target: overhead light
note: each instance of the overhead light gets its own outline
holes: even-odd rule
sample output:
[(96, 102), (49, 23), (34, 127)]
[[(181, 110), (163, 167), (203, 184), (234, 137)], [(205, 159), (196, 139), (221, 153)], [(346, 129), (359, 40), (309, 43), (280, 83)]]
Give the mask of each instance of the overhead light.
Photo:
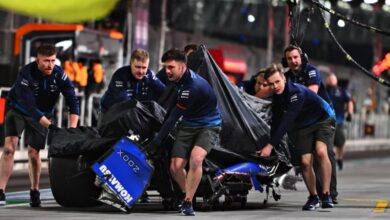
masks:
[(347, 9), (351, 9), (351, 8), (350, 4), (344, 1), (342, 2), (338, 1), (337, 4), (338, 7), (340, 8)]
[(378, 2), (378, 0), (364, 0), (364, 3), (369, 4), (373, 4)]
[(351, 2), (353, 0), (343, 0), (343, 2)]
[(367, 11), (373, 11), (373, 6), (370, 4), (362, 3), (360, 6), (361, 9)]
[(255, 17), (251, 14), (250, 13), (247, 17), (248, 22), (253, 23), (255, 21)]
[(345, 27), (345, 21), (341, 19), (340, 18), (337, 22), (338, 27), (342, 27), (341, 28)]

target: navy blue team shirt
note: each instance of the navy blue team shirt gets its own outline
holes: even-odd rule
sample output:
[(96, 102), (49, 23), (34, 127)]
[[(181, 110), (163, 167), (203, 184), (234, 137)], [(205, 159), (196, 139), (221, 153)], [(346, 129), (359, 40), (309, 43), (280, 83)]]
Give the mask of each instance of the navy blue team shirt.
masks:
[(345, 89), (338, 87), (327, 87), (327, 91), (332, 101), (336, 116), (336, 122), (337, 124), (341, 124), (344, 122), (345, 114), (345, 104), (349, 102), (351, 100), (351, 96), (350, 95)]
[(290, 70), (285, 73), (286, 78), (291, 80), (291, 81), (295, 83), (299, 83), (308, 87), (312, 85), (318, 85), (319, 87), (317, 94), (326, 101), (332, 106), (332, 103), (330, 98), (322, 81), (320, 72), (319, 71), (316, 67), (310, 64), (305, 64), (300, 72), (296, 75)]
[(166, 87), (155, 75), (149, 68), (147, 71), (145, 77), (141, 80), (136, 79), (131, 73), (131, 66), (127, 65), (118, 69), (113, 75), (107, 90), (103, 96), (101, 100), (101, 110), (104, 112), (108, 110), (114, 104), (134, 98), (140, 101), (149, 100), (157, 100), (159, 96), (163, 93)]
[(315, 93), (306, 87), (300, 84), (291, 82), (290, 80), (287, 80), (285, 89), (281, 95), (274, 94), (273, 97), (272, 108), (271, 137), (270, 144), (274, 146), (274, 147), (278, 145), (285, 134), (290, 131), (304, 128), (331, 117), (335, 117), (332, 107), (324, 100)]
[(74, 87), (68, 77), (60, 66), (55, 65), (51, 75), (45, 75), (39, 70), (36, 62), (29, 63), (21, 69), (16, 80), (11, 89), (7, 99), (7, 104), (25, 115), (32, 117), (38, 122), (44, 116), (50, 117), (53, 115), (54, 107), (58, 99), (60, 93), (62, 93), (70, 109), (70, 113), (78, 115), (80, 114), (79, 102), (75, 94)]
[(221, 115), (219, 110), (216, 96), (212, 88), (208, 82), (198, 74), (187, 68), (181, 79), (176, 84), (178, 92), (177, 97), (177, 101), (175, 106), (170, 113), (167, 120), (164, 123), (159, 133), (153, 141), (158, 145), (163, 140), (173, 127), (178, 119), (182, 116), (184, 116), (180, 122), (180, 126), (191, 127), (206, 127), (219, 126), (222, 122)]

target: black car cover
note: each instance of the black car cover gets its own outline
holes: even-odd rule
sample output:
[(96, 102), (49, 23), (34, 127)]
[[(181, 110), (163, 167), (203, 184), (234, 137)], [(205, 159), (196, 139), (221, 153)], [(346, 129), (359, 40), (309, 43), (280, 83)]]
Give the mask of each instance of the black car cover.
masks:
[[(263, 100), (247, 94), (231, 83), (227, 77), (215, 62), (204, 45), (201, 45), (199, 49), (188, 57), (188, 62), (187, 66), (198, 73), (208, 81), (212, 86), (217, 97), (223, 121), (221, 135), (221, 147), (242, 155), (253, 155), (258, 150), (265, 146), (269, 142), (270, 127), (268, 123), (271, 115), (271, 102), (268, 100)], [(285, 141), (283, 140), (280, 145), (274, 148), (277, 156), (279, 160), (288, 164), (290, 160), (290, 154)]]

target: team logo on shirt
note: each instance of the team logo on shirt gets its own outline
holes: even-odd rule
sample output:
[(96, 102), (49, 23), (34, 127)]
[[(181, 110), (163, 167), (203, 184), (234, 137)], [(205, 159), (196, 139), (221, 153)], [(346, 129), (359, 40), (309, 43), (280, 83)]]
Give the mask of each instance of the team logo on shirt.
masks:
[(28, 80), (23, 78), (21, 81), (21, 84), (24, 86), (29, 86), (29, 84)]
[(123, 87), (123, 82), (121, 81), (115, 81), (115, 86), (118, 87)]
[(189, 97), (190, 91), (188, 90), (183, 90), (181, 93), (181, 94), (180, 98), (183, 99), (188, 99)]
[(308, 72), (309, 78), (317, 77), (316, 76), (316, 71), (314, 70), (312, 70)]
[(295, 94), (291, 96), (290, 99), (290, 103), (297, 101), (298, 101), (298, 96), (299, 95)]

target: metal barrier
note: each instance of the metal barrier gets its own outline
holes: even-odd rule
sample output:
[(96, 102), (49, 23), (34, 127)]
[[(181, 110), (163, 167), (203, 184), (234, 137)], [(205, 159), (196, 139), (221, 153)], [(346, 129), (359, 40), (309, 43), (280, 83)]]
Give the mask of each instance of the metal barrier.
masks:
[(379, 138), (390, 138), (390, 115), (370, 113), (369, 115), (361, 114), (355, 114), (351, 122), (345, 122), (346, 136), (347, 139), (361, 139), (366, 137)]
[[(64, 104), (65, 100), (62, 94), (60, 94), (59, 99), (57, 103), (57, 115), (56, 113), (57, 125), (58, 127), (62, 127), (63, 117), (64, 117), (64, 113), (67, 113), (67, 126), (69, 126), (70, 118), (70, 114), (69, 116), (68, 111), (64, 111)], [(80, 111), (79, 124), (80, 126), (84, 126), (85, 116), (86, 101), (85, 94), (84, 92), (77, 92), (76, 95), (79, 99), (80, 97)]]
[(87, 109), (87, 117), (86, 115), (87, 122), (87, 126), (93, 126), (92, 123), (93, 110), (97, 110), (94, 107), (94, 101), (95, 99), (100, 100), (103, 95), (102, 93), (91, 93), (89, 97), (88, 96)]

